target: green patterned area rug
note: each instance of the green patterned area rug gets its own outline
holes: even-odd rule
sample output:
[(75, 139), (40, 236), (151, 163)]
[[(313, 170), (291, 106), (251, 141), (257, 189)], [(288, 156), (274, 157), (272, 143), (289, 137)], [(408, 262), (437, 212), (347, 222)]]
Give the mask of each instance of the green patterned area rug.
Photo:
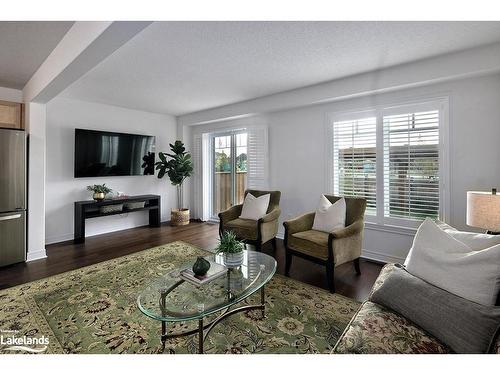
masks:
[[(0, 291), (0, 330), (3, 335), (17, 331), (16, 335), (31, 338), (49, 337), (49, 344), (45, 353), (197, 353), (197, 335), (169, 339), (163, 347), (160, 341), (160, 324), (142, 314), (136, 306), (136, 296), (151, 279), (160, 276), (167, 271), (200, 255), (208, 255), (205, 251), (183, 242), (176, 242), (26, 284)], [(262, 319), (259, 311), (249, 311), (231, 316), (215, 327), (208, 336), (205, 346), (205, 353), (329, 353), (340, 335), (359, 306), (359, 302), (293, 280), (276, 274), (266, 287), (266, 318)], [(170, 332), (180, 332), (194, 327), (195, 322), (169, 325)], [(0, 343), (0, 353), (13, 353), (5, 350), (8, 345)]]

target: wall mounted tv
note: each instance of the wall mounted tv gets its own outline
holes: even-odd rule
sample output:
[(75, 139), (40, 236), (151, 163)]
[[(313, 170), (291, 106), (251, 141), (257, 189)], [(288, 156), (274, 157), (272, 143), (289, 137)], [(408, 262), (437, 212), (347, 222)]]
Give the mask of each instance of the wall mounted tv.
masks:
[(78, 178), (83, 177), (117, 176), (150, 175), (154, 175), (155, 151), (155, 137), (153, 136), (111, 132), (80, 129), (75, 129), (75, 146), (74, 169), (74, 177)]

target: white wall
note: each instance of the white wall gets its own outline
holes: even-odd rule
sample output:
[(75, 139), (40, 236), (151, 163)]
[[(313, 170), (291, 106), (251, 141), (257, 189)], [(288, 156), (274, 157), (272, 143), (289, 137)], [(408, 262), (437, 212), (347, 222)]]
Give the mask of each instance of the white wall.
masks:
[[(466, 190), (488, 190), (492, 187), (500, 185), (500, 148), (499, 144), (500, 136), (500, 74), (486, 76), (459, 80), (330, 103), (270, 113), (267, 116), (269, 127), (270, 163), (270, 188), (281, 190), (282, 221), (293, 217), (304, 212), (313, 210), (320, 196), (327, 188), (326, 165), (326, 115), (332, 112), (365, 109), (375, 105), (395, 104), (411, 100), (447, 96), (450, 100), (450, 179), (451, 191), (450, 224), (459, 228), (471, 230), (465, 226)], [(367, 225), (364, 244), (364, 256), (383, 261), (402, 261), (411, 245), (414, 231), (375, 227)], [(200, 119), (203, 114), (196, 114)], [(280, 225), (281, 233), (284, 228)]]
[[(167, 151), (169, 143), (174, 142), (177, 137), (177, 127), (175, 118), (169, 115), (157, 114), (98, 104), (60, 98), (56, 98), (47, 104), (47, 125), (46, 144), (47, 148), (46, 165), (46, 243), (53, 243), (73, 238), (73, 201), (89, 199), (90, 195), (86, 190), (87, 185), (104, 183), (113, 189), (124, 192), (129, 195), (158, 194), (162, 196), (162, 221), (169, 220), (170, 209), (176, 205), (175, 188), (165, 179), (160, 180), (155, 176), (133, 176), (86, 178), (73, 178), (74, 148), (74, 128), (82, 128), (143, 134), (156, 136), (156, 151)], [(86, 220), (86, 235), (89, 236), (148, 224), (147, 211)]]
[(28, 132), (28, 197), (27, 206), (28, 224), (27, 261), (46, 258), (45, 243), (45, 196), (46, 146), (45, 142), (46, 136), (46, 105), (37, 103), (26, 103), (26, 128)]
[(0, 87), (0, 100), (15, 102), (21, 103), (23, 100), (22, 90), (13, 89), (4, 87)]

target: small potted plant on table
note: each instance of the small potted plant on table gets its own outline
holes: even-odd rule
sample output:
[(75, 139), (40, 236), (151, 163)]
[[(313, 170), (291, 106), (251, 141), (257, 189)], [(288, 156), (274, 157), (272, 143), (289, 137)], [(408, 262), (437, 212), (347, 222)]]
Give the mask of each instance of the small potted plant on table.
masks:
[(219, 241), (219, 244), (215, 250), (220, 254), (223, 254), (224, 259), (224, 263), (228, 268), (239, 267), (243, 262), (243, 254), (244, 244), (236, 238), (236, 234), (230, 231), (225, 231), (222, 235)]
[(91, 185), (87, 186), (87, 190), (93, 192), (93, 199), (97, 201), (104, 200), (105, 196), (111, 192), (113, 190), (103, 184), (101, 185), (95, 184), (97, 185)]

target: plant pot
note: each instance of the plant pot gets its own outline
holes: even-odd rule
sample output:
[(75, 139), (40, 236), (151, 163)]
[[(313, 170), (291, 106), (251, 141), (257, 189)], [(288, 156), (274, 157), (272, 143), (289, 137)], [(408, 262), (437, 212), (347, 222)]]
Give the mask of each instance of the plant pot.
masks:
[(231, 268), (229, 269), (228, 278), (228, 285), (229, 291), (231, 291), (235, 292), (243, 289), (243, 273), (240, 267), (236, 268)]
[(243, 251), (241, 251), (237, 253), (224, 253), (224, 264), (229, 268), (235, 268), (241, 266), (243, 262)]
[(105, 195), (106, 194), (102, 193), (95, 192), (93, 195), (93, 199), (97, 201), (99, 201), (104, 200), (105, 196)]
[(190, 220), (190, 213), (189, 209), (172, 209), (171, 212), (171, 225), (174, 226), (180, 226), (189, 224)]

